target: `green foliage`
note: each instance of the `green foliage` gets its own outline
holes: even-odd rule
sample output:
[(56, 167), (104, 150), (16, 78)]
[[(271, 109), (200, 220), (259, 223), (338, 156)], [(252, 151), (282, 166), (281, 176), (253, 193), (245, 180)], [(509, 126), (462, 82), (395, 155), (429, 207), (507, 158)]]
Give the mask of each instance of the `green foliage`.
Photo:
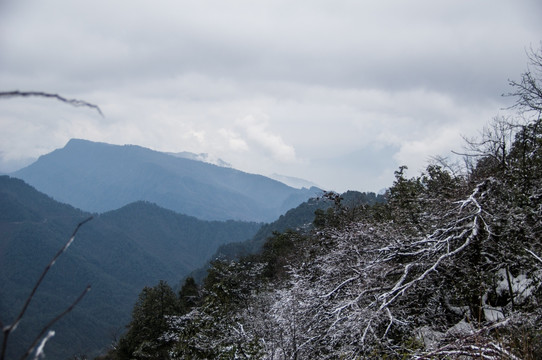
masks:
[(246, 304), (254, 291), (257, 291), (261, 284), (261, 280), (262, 264), (251, 261), (251, 257), (237, 261), (214, 261), (204, 282), (203, 291), (205, 295), (203, 302), (203, 307), (207, 306), (214, 309), (219, 312), (228, 312)]
[(333, 205), (330, 202), (320, 198), (313, 198), (288, 211), (273, 222), (262, 226), (252, 238), (244, 242), (228, 244), (221, 246), (212, 258), (228, 259), (233, 260), (241, 257), (260, 253), (268, 238), (273, 237), (275, 233), (281, 233), (290, 230), (295, 231), (300, 230), (301, 232), (310, 230), (311, 225), (315, 217), (315, 212), (327, 209)]
[(159, 284), (152, 288), (146, 287), (141, 292), (132, 312), (132, 320), (129, 325), (127, 333), (120, 339), (116, 353), (117, 359), (168, 359), (168, 343), (167, 339), (161, 339), (162, 334), (168, 329), (167, 316), (179, 314), (180, 309), (180, 305), (177, 297), (169, 285), (164, 281), (160, 281)]
[(185, 314), (189, 312), (193, 308), (199, 305), (201, 298), (200, 290), (198, 286), (193, 277), (187, 277), (179, 293), (179, 304), (180, 314)]
[(244, 358), (256, 358), (261, 352), (261, 345), (257, 336), (246, 336), (243, 326), (250, 326), (244, 323), (236, 312), (246, 308), (255, 295), (262, 288), (262, 265), (246, 259), (238, 262), (215, 261), (210, 268), (202, 290), (203, 296), (200, 306), (196, 307), (189, 313), (172, 318), (170, 331), (174, 333), (177, 340), (175, 346), (171, 349), (174, 358), (193, 358), (198, 359), (215, 358), (219, 359)]
[(533, 123), (521, 127), (519, 131), (516, 133), (514, 142), (508, 158), (510, 163), (508, 176), (518, 191), (526, 196), (530, 195), (533, 189), (540, 189), (540, 179), (538, 175), (542, 170), (542, 120), (538, 120)]
[(420, 227), (421, 217), (423, 210), (419, 199), (424, 189), (420, 178), (406, 179), (405, 174), (406, 166), (401, 166), (398, 171), (395, 172), (395, 180), (392, 186), (388, 191), (388, 203), (391, 210), (391, 215), (393, 220), (400, 223), (414, 225), (414, 228)]
[[(313, 224), (316, 228), (334, 227), (338, 228), (351, 222), (362, 218), (366, 219), (377, 214), (374, 210), (380, 211), (385, 206), (386, 200), (385, 196), (372, 193), (363, 193), (355, 191), (348, 191), (342, 194), (338, 194), (333, 192), (325, 192), (322, 198), (326, 200), (331, 205), (326, 209), (316, 209)], [(383, 214), (382, 211), (377, 217)]]
[(298, 248), (300, 243), (304, 241), (304, 237), (298, 233), (290, 230), (283, 233), (274, 232), (274, 236), (269, 238), (264, 245), (261, 255), (257, 257), (258, 261), (265, 264), (263, 275), (268, 278), (285, 278), (287, 275), (287, 265), (290, 264), (297, 255), (296, 249)]
[[(254, 236), (248, 241), (227, 244), (220, 247), (216, 253), (212, 258), (228, 259), (233, 260), (241, 257), (260, 253), (264, 245), (269, 238), (273, 237), (275, 233), (283, 233), (289, 231), (301, 232), (302, 233), (309, 232), (315, 226), (319, 228), (337, 221), (340, 217), (335, 217), (335, 211), (341, 212), (348, 211), (351, 217), (358, 216), (360, 212), (363, 212), (374, 205), (382, 205), (385, 201), (384, 196), (369, 192), (348, 191), (340, 195), (333, 193), (323, 193), (330, 195), (311, 199), (288, 211), (273, 222), (268, 224), (264, 224)], [(333, 194), (337, 195), (338, 203), (328, 197)]]

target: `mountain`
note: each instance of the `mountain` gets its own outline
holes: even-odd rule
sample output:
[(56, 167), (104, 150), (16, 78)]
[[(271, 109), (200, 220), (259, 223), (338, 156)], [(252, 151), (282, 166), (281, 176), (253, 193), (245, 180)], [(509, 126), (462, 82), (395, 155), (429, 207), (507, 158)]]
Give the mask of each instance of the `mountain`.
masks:
[[(305, 233), (312, 229), (316, 214), (320, 211), (322, 215), (326, 214), (325, 210), (332, 209), (334, 205), (333, 201), (325, 197), (319, 197), (310, 199), (294, 208), (291, 209), (272, 223), (264, 224), (253, 237), (245, 241), (239, 242), (231, 242), (220, 246), (217, 251), (212, 257), (212, 259), (234, 259), (251, 254), (255, 254), (260, 252), (268, 238), (272, 237), (274, 233), (281, 233), (290, 230)], [(385, 197), (371, 192), (362, 192), (350, 190), (340, 195), (340, 204), (345, 209), (358, 209), (365, 205), (372, 205), (386, 202)]]
[(91, 212), (102, 212), (116, 209), (135, 201), (142, 200), (153, 202), (162, 207), (207, 220), (226, 220), (230, 219), (263, 222), (271, 222), (291, 208), (316, 195), (320, 189), (296, 189), (266, 177), (160, 152), (133, 145), (121, 146), (76, 139), (71, 139), (65, 147), (42, 156), (34, 163), (12, 174), (57, 200)]
[(206, 153), (200, 153), (198, 154), (190, 152), (183, 151), (183, 152), (174, 153), (168, 152), (167, 154), (178, 157), (190, 159), (204, 162), (216, 165), (222, 167), (232, 167), (231, 164), (219, 158), (216, 158)]
[[(78, 354), (96, 354), (117, 336), (129, 320), (132, 307), (142, 287), (155, 285), (160, 279), (175, 283), (193, 269), (203, 265), (219, 246), (229, 242), (250, 239), (262, 224), (233, 221), (205, 221), (168, 210), (151, 203), (139, 201), (100, 215), (94, 215), (94, 219), (81, 227), (74, 242), (52, 267), (36, 294), (20, 324), (10, 337), (8, 342), (9, 358), (22, 354), (23, 349), (47, 322), (61, 312), (90, 284), (92, 289), (74, 310), (52, 327), (57, 333), (47, 344), (46, 353), (49, 358), (66, 358)], [(54, 200), (20, 180), (6, 176), (0, 176), (0, 319), (3, 325), (10, 324), (15, 318), (34, 284), (47, 264), (68, 239), (77, 224), (91, 214)]]
[(305, 188), (309, 189), (310, 188), (314, 187), (318, 187), (318, 185), (314, 183), (307, 180), (295, 177), (287, 176), (275, 173), (274, 173), (268, 177), (281, 182), (289, 186), (300, 189)]

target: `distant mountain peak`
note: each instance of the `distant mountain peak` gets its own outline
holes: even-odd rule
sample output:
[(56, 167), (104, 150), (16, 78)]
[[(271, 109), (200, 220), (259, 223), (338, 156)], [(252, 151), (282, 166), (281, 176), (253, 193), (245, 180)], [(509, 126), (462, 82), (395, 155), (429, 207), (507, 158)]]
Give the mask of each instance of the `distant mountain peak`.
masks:
[(316, 184), (310, 181), (303, 179), (274, 173), (269, 176), (269, 177), (273, 179), (281, 182), (285, 184), (294, 188), (301, 189), (306, 188), (304, 189), (309, 189), (314, 187), (318, 188), (319, 186)]
[(231, 164), (219, 158), (212, 156), (207, 153), (201, 153), (197, 154), (191, 152), (184, 151), (180, 152), (172, 153), (174, 152), (168, 152), (167, 154), (177, 157), (189, 159), (203, 162), (219, 166), (221, 167), (232, 168)]
[(71, 138), (66, 144), (63, 148), (68, 148), (84, 146), (110, 146), (108, 147), (120, 146), (103, 142), (97, 142), (89, 140), (78, 138)]
[(251, 174), (227, 167), (222, 160), (213, 158), (206, 154), (192, 154), (187, 152), (172, 154), (153, 150), (136, 145), (116, 145), (80, 139), (71, 139), (64, 147), (42, 156), (34, 163), (12, 174), (57, 200), (91, 212), (102, 212), (117, 209), (129, 203), (140, 200), (149, 201), (171, 210), (206, 220), (239, 220), (263, 222), (273, 221), (288, 210), (317, 194), (318, 189), (300, 189), (261, 175)]

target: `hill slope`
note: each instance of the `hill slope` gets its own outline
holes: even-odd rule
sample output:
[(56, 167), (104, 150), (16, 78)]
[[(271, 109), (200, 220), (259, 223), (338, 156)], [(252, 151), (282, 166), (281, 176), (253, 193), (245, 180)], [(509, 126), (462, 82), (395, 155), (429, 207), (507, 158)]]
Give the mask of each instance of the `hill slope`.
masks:
[[(332, 217), (334, 213), (334, 201), (325, 197), (313, 198), (291, 209), (274, 221), (263, 225), (253, 237), (247, 240), (239, 242), (231, 242), (221, 245), (204, 266), (190, 273), (189, 276), (194, 278), (198, 283), (202, 282), (207, 274), (211, 262), (218, 259), (224, 261), (235, 260), (247, 256), (261, 253), (266, 242), (278, 233), (284, 233), (290, 231), (298, 232), (303, 234), (309, 232), (314, 229), (314, 222), (316, 217), (319, 216), (326, 218)], [(368, 206), (385, 203), (385, 197), (371, 192), (365, 193), (354, 191), (348, 191), (340, 195), (341, 203), (345, 212), (350, 212), (351, 216), (364, 206)]]
[(75, 139), (71, 139), (66, 146), (41, 157), (33, 164), (12, 174), (59, 201), (92, 212), (109, 211), (139, 200), (149, 201), (177, 212), (208, 220), (221, 220), (272, 221), (288, 210), (315, 195), (318, 189), (295, 189), (282, 183), (263, 176), (251, 174), (202, 162), (175, 156), (132, 145), (120, 146)]
[[(8, 348), (19, 354), (43, 325), (69, 305), (89, 283), (93, 289), (74, 310), (54, 327), (56, 335), (46, 347), (49, 358), (66, 358), (76, 353), (95, 353), (106, 346), (128, 320), (134, 302), (143, 287), (153, 285), (162, 279), (173, 283), (193, 269), (202, 265), (220, 244), (251, 238), (261, 226), (257, 223), (206, 221), (178, 214), (149, 203), (138, 202), (98, 216), (81, 228), (75, 241), (49, 272), (19, 327), (9, 338)], [(21, 181), (7, 176), (0, 176), (0, 319), (5, 326), (13, 321), (44, 267), (67, 240), (78, 222), (91, 215), (85, 212), (57, 202)]]

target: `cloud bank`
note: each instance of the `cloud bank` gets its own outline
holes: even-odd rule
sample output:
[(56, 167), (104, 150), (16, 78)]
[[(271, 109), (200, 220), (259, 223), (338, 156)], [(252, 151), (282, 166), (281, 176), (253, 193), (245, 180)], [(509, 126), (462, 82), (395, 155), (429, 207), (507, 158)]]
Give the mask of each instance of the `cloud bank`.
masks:
[(275, 173), (307, 179), (327, 189), (342, 191), (349, 189), (377, 191), (391, 184), (394, 170), (403, 164), (414, 170), (422, 169), (431, 155), (446, 155), (462, 146), (461, 135), (471, 136), (512, 101), (503, 97), (509, 78), (518, 78), (527, 66), (526, 48), (539, 48), (542, 26), (537, 16), (542, 10), (539, 1), (394, 1), (231, 1), (130, 1), (6, 0), (0, 6), (0, 90), (38, 90), (52, 92), (98, 104), (105, 113), (105, 118), (84, 109), (76, 109), (42, 99), (13, 99), (0, 101), (0, 171), (10, 171), (34, 158), (64, 145), (72, 137), (119, 144), (130, 143), (170, 152), (186, 151), (212, 154), (245, 171), (267, 175)]

